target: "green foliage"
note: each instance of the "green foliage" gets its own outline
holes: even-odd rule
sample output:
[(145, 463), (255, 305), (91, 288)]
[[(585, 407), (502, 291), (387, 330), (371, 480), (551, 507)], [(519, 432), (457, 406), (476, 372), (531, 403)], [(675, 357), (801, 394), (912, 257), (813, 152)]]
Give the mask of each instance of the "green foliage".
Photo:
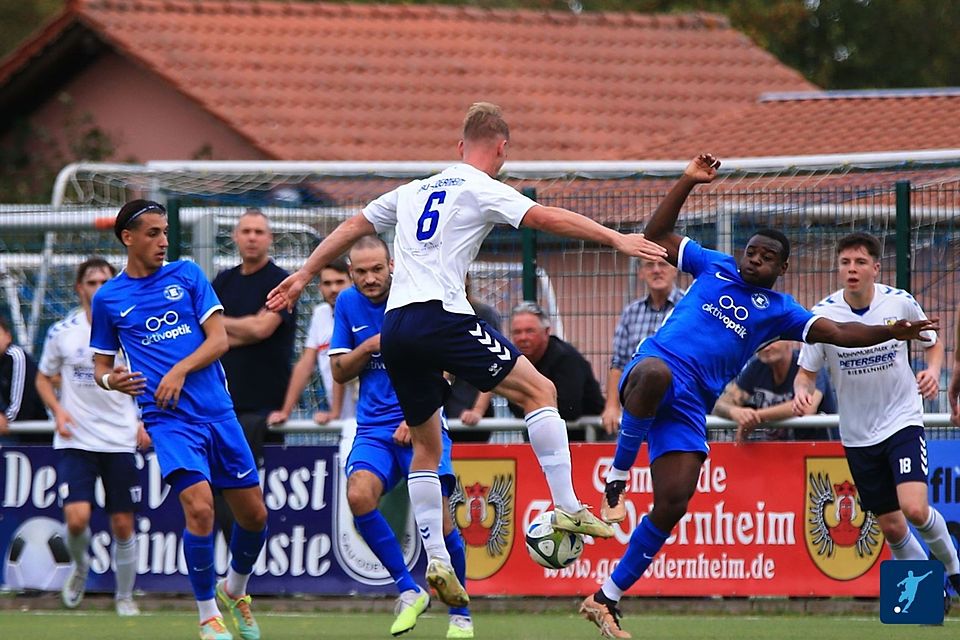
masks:
[(21, 42), (48, 20), (59, 12), (65, 4), (65, 0), (2, 0), (0, 4), (0, 58), (11, 51)]

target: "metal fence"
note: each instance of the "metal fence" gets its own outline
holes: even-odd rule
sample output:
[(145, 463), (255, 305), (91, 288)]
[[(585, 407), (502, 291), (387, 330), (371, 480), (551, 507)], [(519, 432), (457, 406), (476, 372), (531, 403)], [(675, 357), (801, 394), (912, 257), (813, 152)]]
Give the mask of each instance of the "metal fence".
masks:
[[(104, 255), (122, 267), (121, 247), (111, 233), (112, 217), (125, 199), (144, 196), (167, 201), (175, 225), (172, 252), (200, 262), (211, 275), (238, 262), (230, 234), (234, 221), (249, 206), (259, 207), (270, 216), (275, 236), (273, 253), (281, 267), (296, 268), (327, 233), (377, 195), (418, 175), (427, 175), (445, 165), (417, 163), (266, 166), (240, 163), (173, 167), (159, 162), (145, 167), (86, 166), (59, 180), (55, 206), (0, 205), (0, 313), (13, 322), (15, 340), (38, 356), (47, 327), (74, 306), (74, 266), (91, 254)], [(874, 232), (883, 242), (882, 282), (907, 286), (931, 316), (939, 316), (951, 363), (958, 291), (956, 271), (957, 214), (960, 209), (960, 153), (918, 157), (888, 156), (846, 161), (831, 159), (727, 163), (720, 180), (695, 190), (681, 216), (682, 231), (709, 247), (735, 253), (758, 227), (771, 226), (782, 230), (793, 243), (790, 270), (777, 286), (808, 306), (840, 287), (836, 275), (834, 248), (837, 237), (855, 230)], [(643, 293), (636, 262), (601, 246), (497, 227), (485, 243), (473, 274), (477, 297), (495, 306), (505, 321), (511, 307), (531, 292), (553, 313), (555, 331), (582, 351), (602, 382), (606, 376), (614, 328), (624, 305)], [(532, 189), (540, 203), (568, 207), (621, 230), (639, 230), (684, 164), (680, 163), (634, 164), (587, 163), (560, 165), (529, 163), (509, 166), (507, 181), (521, 189)], [(310, 287), (301, 303), (300, 340), (320, 295)], [(944, 394), (926, 407), (929, 412), (949, 411)], [(312, 402), (307, 393), (300, 416), (306, 416)], [(524, 248), (524, 240), (533, 240), (535, 255)], [(948, 372), (945, 367), (940, 385), (945, 388)]]

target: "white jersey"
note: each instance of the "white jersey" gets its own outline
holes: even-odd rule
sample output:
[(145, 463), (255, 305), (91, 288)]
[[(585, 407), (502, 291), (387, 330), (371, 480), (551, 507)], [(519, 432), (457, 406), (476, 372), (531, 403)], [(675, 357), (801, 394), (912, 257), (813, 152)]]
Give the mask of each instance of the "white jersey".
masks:
[[(45, 376), (61, 376), (60, 403), (74, 421), (71, 427), (72, 437), (64, 438), (55, 432), (53, 443), (55, 449), (78, 449), (97, 452), (135, 452), (139, 420), (138, 410), (132, 397), (122, 393), (102, 389), (94, 381), (94, 352), (90, 345), (91, 325), (82, 309), (77, 309), (49, 328), (38, 369)], [(116, 365), (124, 365), (123, 356), (117, 353)]]
[(364, 208), (363, 214), (379, 233), (395, 226), (394, 257), (395, 265), (393, 281), (387, 304), (387, 311), (414, 303), (438, 300), (448, 312), (471, 315), (475, 313), (467, 298), (464, 286), (465, 276), (483, 241), (495, 224), (504, 223), (518, 228), (524, 216), (537, 203), (472, 166), (460, 163), (430, 178), (412, 181), (380, 197)]
[[(843, 445), (857, 447), (869, 446), (881, 442), (903, 428), (912, 425), (923, 425), (923, 408), (914, 373), (911, 369), (906, 341), (892, 340), (870, 347), (846, 348), (821, 343), (803, 345), (799, 360), (800, 366), (809, 371), (817, 371), (826, 362), (837, 395), (841, 438)], [(867, 312), (862, 315), (855, 314), (843, 298), (843, 289), (825, 298), (812, 309), (813, 314), (841, 322), (860, 322), (870, 325), (889, 325), (900, 319), (913, 320), (927, 319), (922, 309), (910, 294), (903, 290), (876, 283), (874, 297)], [(937, 339), (936, 332), (928, 331), (922, 335), (932, 341), (925, 345), (932, 345)]]
[[(333, 308), (325, 302), (314, 307), (304, 347), (317, 350), (317, 369), (324, 387), (328, 405), (332, 404), (333, 398), (332, 393), (334, 381), (332, 375), (329, 353), (334, 324)], [(352, 381), (345, 386), (343, 402), (339, 418), (346, 419), (356, 417), (356, 383)]]

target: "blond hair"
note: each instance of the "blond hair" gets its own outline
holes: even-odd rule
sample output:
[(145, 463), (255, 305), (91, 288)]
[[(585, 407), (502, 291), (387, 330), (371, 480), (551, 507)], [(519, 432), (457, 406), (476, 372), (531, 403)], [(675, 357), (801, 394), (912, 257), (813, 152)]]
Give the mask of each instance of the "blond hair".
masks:
[(501, 138), (509, 139), (509, 128), (503, 117), (502, 111), (499, 106), (488, 102), (478, 102), (471, 105), (465, 117), (463, 127), (463, 140), (485, 140)]

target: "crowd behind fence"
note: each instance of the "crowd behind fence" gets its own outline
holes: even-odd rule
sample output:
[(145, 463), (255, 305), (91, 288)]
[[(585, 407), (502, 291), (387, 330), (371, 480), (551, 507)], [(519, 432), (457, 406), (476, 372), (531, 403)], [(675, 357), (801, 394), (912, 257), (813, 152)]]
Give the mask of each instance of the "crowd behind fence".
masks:
[[(119, 267), (124, 263), (122, 248), (111, 231), (112, 218), (124, 198), (147, 196), (166, 201), (175, 227), (170, 253), (200, 262), (209, 277), (239, 261), (230, 234), (237, 217), (248, 207), (260, 207), (270, 218), (274, 233), (273, 255), (282, 268), (295, 269), (334, 227), (380, 193), (409, 179), (409, 172), (357, 171), (357, 175), (308, 175), (278, 178), (246, 176), (242, 184), (222, 173), (166, 174), (122, 182), (106, 173), (75, 189), (56, 206), (0, 204), (0, 313), (11, 320), (15, 341), (38, 356), (47, 328), (76, 304), (73, 282), (75, 265), (92, 254), (102, 255)], [(736, 171), (692, 194), (680, 218), (681, 230), (706, 246), (737, 253), (755, 230), (768, 225), (782, 230), (793, 243), (789, 271), (776, 286), (808, 307), (840, 287), (835, 268), (835, 242), (842, 234), (864, 230), (879, 236), (883, 248), (881, 282), (908, 287), (930, 316), (939, 316), (947, 351), (939, 399), (927, 402), (924, 410), (937, 415), (950, 410), (945, 395), (953, 351), (958, 293), (957, 252), (960, 199), (960, 159), (928, 165), (885, 166), (863, 170), (843, 165), (821, 170)], [(510, 309), (532, 291), (553, 319), (553, 330), (587, 356), (599, 381), (606, 378), (614, 329), (623, 306), (643, 293), (636, 261), (593, 244), (496, 228), (484, 244), (472, 273), (476, 297), (494, 307), (506, 321)], [(538, 202), (574, 209), (619, 230), (640, 230), (673, 179), (668, 171), (618, 177), (599, 173), (589, 178), (562, 172), (551, 176), (517, 173), (507, 181), (519, 188), (532, 189)], [(317, 287), (310, 286), (301, 299), (296, 353), (300, 350), (312, 307), (320, 301)], [(312, 411), (311, 388), (307, 390), (297, 417), (305, 419)], [(532, 238), (535, 252), (525, 251), (523, 242)], [(912, 356), (919, 359), (921, 347), (913, 344)], [(689, 277), (681, 275), (680, 286), (689, 286)]]

